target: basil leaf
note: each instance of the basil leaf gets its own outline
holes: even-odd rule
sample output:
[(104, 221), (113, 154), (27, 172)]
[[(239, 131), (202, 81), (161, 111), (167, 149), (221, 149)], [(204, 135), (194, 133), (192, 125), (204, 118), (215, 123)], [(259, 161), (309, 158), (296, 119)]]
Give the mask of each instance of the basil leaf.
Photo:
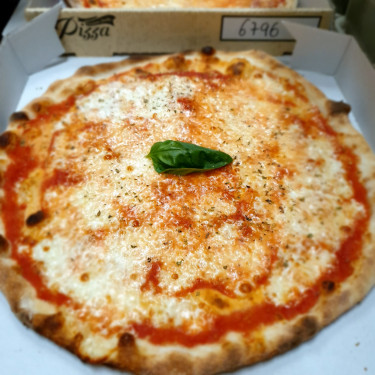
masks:
[(158, 142), (153, 145), (147, 157), (151, 159), (156, 172), (161, 173), (166, 173), (178, 175), (184, 175), (195, 172), (201, 172), (219, 168), (231, 163), (233, 160), (229, 155), (223, 152), (202, 147), (194, 144), (171, 140), (167, 140), (163, 142)]

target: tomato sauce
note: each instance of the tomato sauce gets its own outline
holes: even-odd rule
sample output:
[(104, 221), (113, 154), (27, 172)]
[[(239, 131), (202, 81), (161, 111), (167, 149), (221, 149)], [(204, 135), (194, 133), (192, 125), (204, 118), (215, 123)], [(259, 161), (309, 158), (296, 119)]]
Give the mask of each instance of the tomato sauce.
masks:
[(24, 207), (19, 206), (17, 200), (17, 196), (14, 190), (14, 186), (20, 181), (26, 178), (31, 171), (37, 166), (38, 162), (35, 158), (31, 156), (31, 151), (29, 147), (21, 147), (19, 145), (8, 151), (8, 156), (12, 159), (12, 163), (8, 167), (4, 175), (4, 198), (2, 204), (3, 219), (5, 224), (6, 238), (13, 244), (18, 242), (21, 236), (21, 229), (23, 225), (24, 216), (23, 213)]
[(24, 130), (24, 134), (27, 134), (28, 130), (33, 128), (33, 126), (39, 126), (40, 128), (41, 123), (50, 121), (53, 119), (59, 118), (63, 115), (75, 104), (76, 98), (73, 94), (64, 101), (60, 103), (51, 105), (41, 104), (41, 109), (39, 114), (33, 119), (29, 120), (27, 124), (27, 128)]
[(54, 292), (47, 287), (44, 282), (37, 265), (35, 262), (29, 255), (20, 253), (13, 253), (13, 257), (17, 262), (20, 267), (23, 277), (31, 283), (36, 290), (39, 298), (43, 300), (48, 301), (57, 305), (67, 304), (72, 300), (67, 296), (58, 292)]
[[(22, 231), (25, 221), (25, 206), (18, 203), (18, 198), (14, 187), (20, 182), (27, 178), (33, 170), (43, 164), (32, 152), (30, 147), (24, 145), (18, 140), (16, 145), (11, 147), (6, 150), (11, 161), (4, 174), (4, 198), (2, 202), (2, 213), (6, 237), (12, 246), (12, 258), (17, 262), (20, 267), (20, 271), (24, 278), (31, 283), (35, 289), (39, 298), (59, 305), (69, 303), (71, 298), (60, 293), (51, 291), (45, 284), (36, 263), (27, 252), (19, 253), (18, 250), (19, 245), (26, 244), (31, 240), (23, 235)], [(67, 100), (60, 103), (48, 106), (44, 108), (42, 103), (40, 113), (33, 119), (28, 121), (28, 126), (23, 133), (27, 137), (28, 130), (36, 127), (40, 127), (46, 122), (54, 118), (58, 118), (67, 112), (75, 104), (75, 96), (70, 96)], [(45, 189), (49, 186), (67, 181), (67, 175), (63, 172), (57, 172), (54, 178), (45, 182)]]
[(153, 290), (155, 294), (156, 293), (160, 293), (162, 290), (160, 286), (159, 285), (159, 280), (158, 276), (159, 272), (161, 269), (161, 262), (157, 261), (151, 263), (151, 266), (146, 276), (146, 280), (145, 281), (142, 285), (141, 287), (141, 291)]
[(208, 289), (215, 290), (219, 292), (224, 295), (234, 298), (236, 296), (234, 292), (228, 289), (225, 284), (221, 283), (218, 280), (217, 282), (209, 281), (198, 278), (191, 287), (182, 289), (174, 294), (175, 297), (183, 297), (198, 290), (203, 289)]
[(57, 186), (71, 186), (83, 181), (83, 176), (71, 174), (69, 171), (59, 169), (55, 169), (53, 174), (49, 179), (45, 180), (42, 186), (42, 190), (43, 192), (48, 189)]
[(31, 283), (37, 292), (39, 298), (55, 303), (59, 305), (69, 302), (69, 297), (59, 293), (55, 293), (46, 287), (39, 272), (38, 267), (28, 254), (20, 253), (17, 251), (20, 244), (27, 243), (27, 239), (22, 236), (21, 228), (24, 226), (24, 213), (25, 207), (17, 203), (17, 196), (14, 190), (15, 184), (28, 176), (29, 173), (38, 165), (38, 161), (31, 155), (31, 151), (29, 147), (23, 147), (18, 145), (11, 150), (8, 154), (12, 160), (5, 173), (4, 191), (5, 195), (2, 205), (3, 217), (5, 228), (6, 236), (12, 245), (12, 256), (17, 262), (23, 277)]
[(156, 328), (149, 321), (142, 324), (133, 323), (132, 327), (140, 338), (146, 338), (155, 344), (177, 343), (187, 347), (192, 347), (197, 345), (213, 343), (217, 342), (222, 336), (231, 331), (240, 332), (248, 332), (257, 328), (261, 325), (268, 325), (284, 319), (291, 319), (298, 315), (309, 311), (317, 301), (319, 296), (315, 289), (309, 289), (294, 305), (288, 306), (276, 306), (271, 303), (265, 303), (250, 308), (243, 311), (239, 311), (228, 315), (216, 316), (211, 324), (210, 324), (202, 331), (198, 333), (188, 333), (184, 327), (170, 328)]

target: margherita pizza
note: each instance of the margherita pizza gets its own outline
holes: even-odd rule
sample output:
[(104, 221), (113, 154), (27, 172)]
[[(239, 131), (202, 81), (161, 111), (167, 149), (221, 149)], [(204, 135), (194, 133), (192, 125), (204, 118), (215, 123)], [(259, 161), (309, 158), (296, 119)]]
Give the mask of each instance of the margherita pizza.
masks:
[(302, 77), (263, 52), (217, 53), (207, 47), (202, 52), (111, 63), (82, 68), (72, 77), (53, 84), (44, 95), (12, 115), (8, 129), (0, 136), (1, 168), (0, 286), (12, 309), (24, 323), (89, 363), (109, 365), (138, 374), (211, 374), (236, 369), (277, 355), (308, 339), (362, 299), (375, 283), (374, 208), (375, 158), (363, 138), (351, 126), (347, 117), (350, 107), (344, 103), (331, 101)]
[(66, 0), (67, 4), (73, 7), (84, 8), (128, 8), (132, 9), (147, 8), (296, 8), (296, 0)]

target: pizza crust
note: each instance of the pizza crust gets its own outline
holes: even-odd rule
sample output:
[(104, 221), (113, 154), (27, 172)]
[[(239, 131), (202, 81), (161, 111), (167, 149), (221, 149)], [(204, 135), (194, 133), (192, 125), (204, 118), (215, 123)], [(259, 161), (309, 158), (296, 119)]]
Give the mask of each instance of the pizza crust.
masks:
[[(330, 284), (326, 285), (326, 292), (309, 312), (288, 321), (274, 324), (263, 329), (261, 337), (257, 337), (257, 331), (249, 336), (232, 333), (224, 335), (217, 343), (201, 346), (192, 351), (177, 345), (166, 345), (161, 352), (159, 346), (137, 338), (130, 332), (121, 333), (114, 339), (100, 339), (103, 346), (111, 347), (111, 355), (99, 356), (89, 354), (85, 338), (92, 335), (89, 325), (83, 323), (79, 328), (71, 322), (71, 318), (65, 307), (59, 307), (37, 298), (34, 288), (23, 278), (15, 261), (9, 258), (9, 248), (6, 241), (0, 241), (0, 288), (6, 296), (12, 309), (23, 323), (77, 355), (84, 361), (94, 364), (103, 364), (130, 371), (139, 374), (212, 374), (224, 371), (232, 371), (240, 367), (262, 361), (284, 352), (311, 338), (324, 327), (336, 319), (347, 310), (361, 301), (375, 283), (375, 249), (374, 245), (375, 217), (371, 215), (369, 230), (365, 233), (362, 257), (357, 261), (353, 274), (337, 287)], [(329, 124), (339, 134), (342, 144), (352, 149), (360, 161), (359, 166), (361, 181), (367, 189), (370, 206), (375, 208), (375, 157), (365, 141), (352, 127), (347, 117), (348, 107), (331, 102), (316, 88), (296, 73), (269, 56), (259, 51), (218, 53), (213, 56), (207, 56), (202, 59), (208, 65), (221, 61), (230, 61), (250, 58), (255, 60), (265, 70), (275, 72), (280, 77), (287, 77), (302, 83), (308, 94), (309, 99), (318, 105), (321, 112), (329, 117)], [(53, 83), (45, 94), (28, 105), (23, 111), (15, 113), (11, 118), (9, 129), (15, 129), (20, 122), (35, 118), (46, 104), (57, 103), (78, 90), (90, 90), (91, 81), (104, 78), (128, 68), (135, 68), (151, 62), (156, 63), (167, 61), (166, 67), (178, 69), (184, 61), (180, 54), (166, 57), (138, 59), (80, 68), (73, 77)], [(185, 53), (185, 58), (192, 59), (201, 55), (193, 53)], [(11, 138), (2, 138), (6, 146), (11, 142)], [(232, 69), (238, 69), (237, 65), (232, 63)]]

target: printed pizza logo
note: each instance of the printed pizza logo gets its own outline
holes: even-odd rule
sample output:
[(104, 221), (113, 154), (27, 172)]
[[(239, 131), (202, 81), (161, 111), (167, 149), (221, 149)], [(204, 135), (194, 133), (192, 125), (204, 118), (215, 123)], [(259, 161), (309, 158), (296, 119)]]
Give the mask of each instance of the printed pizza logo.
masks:
[(58, 31), (60, 39), (61, 39), (65, 36), (79, 35), (82, 38), (86, 40), (96, 40), (101, 37), (106, 37), (110, 36), (110, 31), (112, 26), (114, 26), (114, 22), (115, 16), (111, 15), (105, 15), (107, 16), (82, 18), (78, 18), (78, 20), (74, 17), (62, 18), (58, 20), (56, 27)]

